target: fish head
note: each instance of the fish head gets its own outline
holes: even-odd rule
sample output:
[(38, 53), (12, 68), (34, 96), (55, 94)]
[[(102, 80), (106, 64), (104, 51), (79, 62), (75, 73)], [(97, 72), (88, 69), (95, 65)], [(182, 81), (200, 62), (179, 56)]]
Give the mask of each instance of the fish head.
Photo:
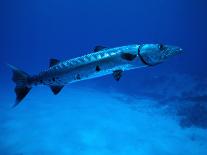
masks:
[(144, 45), (140, 45), (139, 50), (139, 55), (143, 62), (148, 65), (153, 66), (157, 64), (161, 63), (167, 59), (176, 55), (183, 53), (183, 51), (180, 47), (168, 45), (158, 44), (142, 44)]

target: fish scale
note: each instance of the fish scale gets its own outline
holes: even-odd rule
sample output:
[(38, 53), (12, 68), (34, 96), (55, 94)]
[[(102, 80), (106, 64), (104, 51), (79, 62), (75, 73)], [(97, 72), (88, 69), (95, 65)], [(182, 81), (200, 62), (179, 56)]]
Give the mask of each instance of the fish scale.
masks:
[[(95, 61), (97, 61), (101, 59), (109, 57), (115, 54), (114, 52), (110, 51), (101, 51), (101, 52), (85, 55), (81, 57), (76, 58), (69, 60), (64, 61), (54, 66), (47, 70), (47, 71), (54, 69), (58, 70), (59, 68), (64, 69), (64, 67), (71, 67), (69, 68), (77, 67), (81, 65), (82, 65), (94, 62)], [(116, 54), (118, 54), (117, 52)]]
[[(118, 68), (126, 69), (125, 64), (121, 64), (126, 61), (122, 59), (120, 59), (120, 53), (124, 52), (125, 51), (133, 53), (131, 54), (137, 53), (137, 50), (139, 46), (135, 45), (129, 45), (131, 46), (126, 46), (115, 48), (109, 49), (105, 49), (95, 53), (91, 53), (83, 56), (68, 60), (58, 63), (58, 64), (51, 67), (47, 70), (46, 71), (41, 73), (39, 76), (40, 79), (43, 79), (43, 84), (50, 85), (57, 85), (57, 82), (53, 81), (54, 82), (50, 82), (52, 77), (62, 76), (62, 80), (65, 85), (66, 81), (70, 83), (91, 78), (102, 76), (102, 75), (111, 73), (116, 64), (109, 61), (108, 60), (113, 58), (115, 62), (119, 59), (120, 66)], [(98, 74), (95, 70), (95, 66), (100, 65), (100, 61), (102, 64), (102, 70)], [(81, 79), (75, 77), (79, 74), (81, 74)], [(80, 68), (85, 68), (83, 72), (83, 69)], [(108, 71), (103, 71), (106, 70), (109, 69)], [(58, 81), (59, 85), (60, 81)], [(75, 70), (78, 69), (79, 71)], [(64, 76), (61, 75), (64, 74)]]

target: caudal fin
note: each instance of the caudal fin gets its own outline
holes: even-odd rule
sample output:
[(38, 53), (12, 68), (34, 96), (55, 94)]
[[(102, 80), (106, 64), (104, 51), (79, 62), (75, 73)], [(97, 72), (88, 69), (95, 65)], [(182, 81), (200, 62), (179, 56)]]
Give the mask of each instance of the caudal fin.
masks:
[(8, 64), (8, 66), (12, 69), (13, 73), (12, 79), (16, 84), (15, 90), (16, 96), (16, 101), (14, 105), (12, 106), (15, 107), (16, 107), (24, 98), (29, 92), (31, 89), (31, 87), (28, 87), (28, 78), (30, 77), (29, 74), (28, 74), (13, 66)]

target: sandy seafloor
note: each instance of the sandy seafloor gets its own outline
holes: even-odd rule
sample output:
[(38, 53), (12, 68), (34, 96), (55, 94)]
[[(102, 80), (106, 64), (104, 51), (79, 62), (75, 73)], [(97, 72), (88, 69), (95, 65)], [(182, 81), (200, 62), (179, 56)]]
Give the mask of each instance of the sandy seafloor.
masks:
[[(3, 155), (90, 155), (113, 155), (117, 154), (122, 155), (207, 155), (207, 138), (206, 107), (205, 82), (201, 82), (197, 79), (183, 75), (182, 77), (176, 75), (164, 81), (158, 86), (152, 85), (152, 89), (145, 88), (140, 94), (129, 94), (110, 88), (106, 89), (75, 87), (65, 87), (63, 91), (57, 96), (53, 96), (49, 89), (45, 87), (34, 88), (21, 105), (11, 110), (14, 99), (14, 94), (1, 96), (2, 103), (0, 109), (0, 154)], [(5, 91), (11, 93), (11, 87)], [(174, 81), (170, 87), (168, 83)], [(164, 100), (159, 94), (165, 96)], [(147, 94), (154, 93), (154, 96)]]

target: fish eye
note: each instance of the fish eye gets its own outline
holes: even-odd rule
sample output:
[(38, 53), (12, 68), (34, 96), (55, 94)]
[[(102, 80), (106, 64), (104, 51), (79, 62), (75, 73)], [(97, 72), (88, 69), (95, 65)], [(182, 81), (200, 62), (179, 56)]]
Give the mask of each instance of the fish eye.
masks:
[(163, 44), (159, 44), (158, 47), (161, 51), (164, 50), (164, 45)]

